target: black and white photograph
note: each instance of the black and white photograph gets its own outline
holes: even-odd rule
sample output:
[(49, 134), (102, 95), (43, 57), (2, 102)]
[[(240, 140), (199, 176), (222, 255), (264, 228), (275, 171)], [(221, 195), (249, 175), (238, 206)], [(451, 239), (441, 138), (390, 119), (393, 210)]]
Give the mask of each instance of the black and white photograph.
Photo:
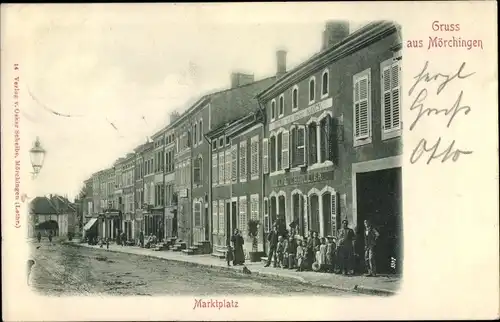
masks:
[[(439, 193), (456, 198), (467, 195), (437, 183), (423, 194), (425, 182), (442, 175), (451, 178), (457, 166), (462, 169), (480, 154), (478, 148), (448, 134), (477, 113), (468, 84), (484, 76), (475, 63), (450, 58), (449, 66), (416, 56), (438, 50), (440, 43), (452, 48), (468, 41), (460, 32), (473, 27), (467, 22), (430, 18), (422, 23), (422, 41), (417, 40), (415, 26), (407, 27), (408, 12), (366, 15), (342, 14), (348, 3), (330, 3), (331, 10), (306, 21), (255, 15), (236, 4), (64, 5), (42, 5), (30, 24), (8, 40), (24, 50), (17, 56), (10, 51), (7, 93), (13, 100), (13, 156), (6, 160), (12, 165), (14, 207), (8, 208), (13, 233), (21, 236), (15, 263), (23, 266), (21, 284), (38, 297), (55, 305), (59, 299), (110, 299), (112, 307), (128, 306), (121, 300), (131, 297), (140, 301), (157, 297), (185, 298), (182, 310), (202, 314), (204, 309), (233, 314), (260, 310), (245, 297), (283, 299), (275, 308), (287, 316), (288, 305), (316, 317), (333, 302), (331, 320), (344, 313), (347, 303), (367, 309), (379, 301), (395, 301), (403, 296), (403, 288), (417, 288), (420, 277), (444, 290), (443, 273), (429, 274), (436, 267), (460, 266), (452, 240), (436, 242), (435, 237), (447, 238), (465, 215), (438, 206)], [(490, 39), (477, 36), (470, 46), (459, 52), (479, 55)], [(30, 5), (16, 14), (28, 16), (39, 5)], [(294, 7), (314, 12), (315, 5)], [(446, 259), (446, 264), (436, 258), (438, 249)], [(433, 291), (420, 289), (418, 298)], [(308, 300), (286, 303), (292, 297)], [(130, 319), (145, 319), (142, 315), (129, 315)], [(454, 31), (452, 41), (443, 40)]]

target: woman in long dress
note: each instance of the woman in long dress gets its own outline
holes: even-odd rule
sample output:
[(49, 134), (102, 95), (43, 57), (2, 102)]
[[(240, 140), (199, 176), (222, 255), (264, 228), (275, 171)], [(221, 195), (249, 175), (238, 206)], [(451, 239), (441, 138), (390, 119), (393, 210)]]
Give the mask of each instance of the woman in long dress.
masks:
[(326, 263), (327, 263), (326, 259), (327, 255), (327, 247), (325, 238), (321, 238), (321, 243), (319, 247), (319, 251), (317, 253), (317, 261), (319, 265), (320, 270), (325, 270)]
[(233, 265), (243, 265), (245, 261), (245, 259), (243, 249), (244, 240), (240, 233), (239, 229), (235, 229), (232, 237), (231, 240), (233, 244), (234, 254)]

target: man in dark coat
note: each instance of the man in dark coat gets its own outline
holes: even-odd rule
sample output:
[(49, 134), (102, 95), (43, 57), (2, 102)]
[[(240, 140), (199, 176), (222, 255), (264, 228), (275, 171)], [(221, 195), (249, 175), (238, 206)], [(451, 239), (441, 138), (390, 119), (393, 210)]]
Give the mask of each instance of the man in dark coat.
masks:
[(278, 236), (278, 230), (277, 225), (273, 226), (273, 230), (269, 233), (268, 237), (269, 245), (269, 251), (267, 263), (265, 264), (265, 268), (266, 267), (270, 266), (271, 260), (274, 256), (274, 267), (276, 267), (277, 263), (277, 255), (276, 250), (277, 252)]
[(368, 271), (367, 276), (376, 276), (376, 261), (375, 263), (376, 257), (376, 247), (377, 241), (380, 235), (378, 231), (374, 228), (369, 220), (364, 220), (365, 230), (364, 242), (365, 248), (365, 262), (367, 270)]
[(346, 275), (351, 274), (353, 270), (354, 250), (355, 235), (354, 231), (350, 228), (348, 228), (348, 221), (343, 219), (342, 224), (342, 228), (338, 232), (338, 244), (337, 242), (338, 258), (340, 272)]

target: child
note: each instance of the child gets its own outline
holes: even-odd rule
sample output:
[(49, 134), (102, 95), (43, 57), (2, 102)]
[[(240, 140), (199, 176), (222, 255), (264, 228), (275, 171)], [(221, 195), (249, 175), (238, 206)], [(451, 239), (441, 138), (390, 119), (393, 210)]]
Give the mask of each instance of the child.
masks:
[(226, 257), (226, 261), (228, 266), (231, 266), (230, 263), (234, 259), (233, 255), (233, 251), (231, 246), (229, 245), (227, 246)]
[(305, 257), (305, 251), (302, 245), (302, 240), (299, 240), (298, 243), (297, 250), (296, 248), (297, 266), (298, 266), (297, 271), (303, 271), (303, 265)]
[(109, 245), (110, 243), (109, 238), (106, 238), (106, 248), (109, 249)]
[(295, 265), (295, 255), (297, 248), (297, 246), (294, 235), (289, 238), (289, 240), (287, 245), (286, 254), (288, 261), (288, 267), (289, 269), (293, 269)]
[(283, 237), (284, 236), (279, 236), (278, 239), (277, 249), (276, 249), (278, 264), (277, 262), (277, 267), (282, 267), (283, 263), (284, 248)]
[(282, 268), (288, 268), (289, 266), (288, 250), (289, 246), (289, 242), (288, 238), (284, 237), (283, 242), (283, 255), (282, 264)]
[(329, 272), (334, 272), (335, 266), (335, 252), (336, 246), (332, 236), (328, 238), (328, 239), (326, 259), (327, 261), (327, 268)]
[(317, 253), (317, 261), (319, 265), (321, 271), (325, 271), (327, 261), (326, 263), (326, 261), (327, 247), (325, 238), (321, 238), (321, 243), (319, 247), (319, 251)]

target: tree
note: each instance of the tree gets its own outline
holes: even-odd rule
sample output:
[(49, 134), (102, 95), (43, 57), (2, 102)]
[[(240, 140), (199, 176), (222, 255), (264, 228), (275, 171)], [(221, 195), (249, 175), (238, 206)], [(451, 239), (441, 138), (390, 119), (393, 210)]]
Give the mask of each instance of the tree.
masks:
[(253, 239), (252, 240), (252, 251), (257, 253), (258, 249), (258, 238), (260, 223), (258, 220), (254, 219), (250, 219), (248, 222), (248, 236)]

